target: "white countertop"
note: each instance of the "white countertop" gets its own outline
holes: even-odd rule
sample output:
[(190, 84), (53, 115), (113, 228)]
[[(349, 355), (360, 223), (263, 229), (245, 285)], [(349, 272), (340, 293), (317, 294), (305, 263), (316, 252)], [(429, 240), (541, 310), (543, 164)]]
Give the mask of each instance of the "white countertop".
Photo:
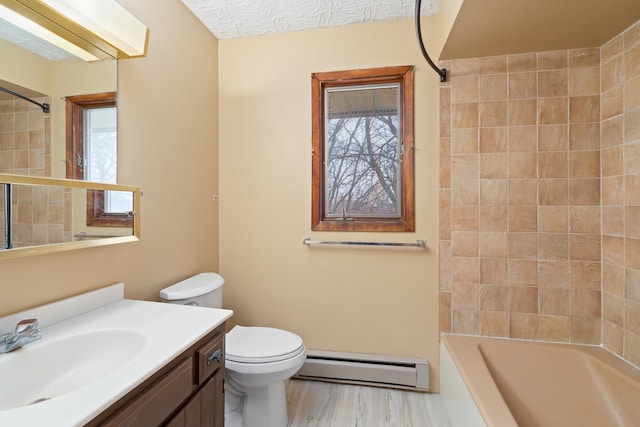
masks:
[[(4, 359), (22, 356), (54, 340), (94, 331), (115, 330), (129, 330), (144, 335), (144, 347), (129, 360), (111, 372), (77, 389), (43, 402), (0, 411), (0, 425), (4, 427), (55, 426), (82, 426), (118, 400), (208, 333), (220, 325), (234, 313), (228, 310), (186, 306), (154, 302), (120, 299), (61, 321), (58, 317), (55, 324), (41, 323), (42, 338), (11, 353), (0, 354), (0, 366)], [(0, 379), (0, 390), (5, 387), (13, 387)], [(37, 317), (38, 309), (23, 313)], [(55, 303), (47, 306), (50, 312)], [(74, 314), (72, 310), (67, 310), (67, 314)], [(20, 315), (12, 315), (12, 321)], [(76, 301), (76, 306), (83, 306)], [(23, 372), (27, 377), (30, 372)], [(2, 328), (1, 333), (8, 332)], [(46, 318), (47, 314), (41, 313)]]

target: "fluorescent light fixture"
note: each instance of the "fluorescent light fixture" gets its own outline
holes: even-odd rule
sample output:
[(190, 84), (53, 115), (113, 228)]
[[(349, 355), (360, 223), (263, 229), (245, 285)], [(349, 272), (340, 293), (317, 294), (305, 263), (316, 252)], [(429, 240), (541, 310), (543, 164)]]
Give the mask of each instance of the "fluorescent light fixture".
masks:
[(0, 4), (0, 18), (35, 35), (40, 38), (86, 61), (94, 61), (99, 59), (99, 58), (61, 37), (14, 11)]
[(0, 0), (0, 17), (87, 61), (110, 58), (124, 59), (124, 58), (144, 56), (146, 51), (148, 35), (148, 28), (114, 0)]
[(128, 56), (143, 56), (145, 52), (147, 39), (147, 27), (114, 0), (39, 0), (67, 18), (73, 21), (99, 37)]

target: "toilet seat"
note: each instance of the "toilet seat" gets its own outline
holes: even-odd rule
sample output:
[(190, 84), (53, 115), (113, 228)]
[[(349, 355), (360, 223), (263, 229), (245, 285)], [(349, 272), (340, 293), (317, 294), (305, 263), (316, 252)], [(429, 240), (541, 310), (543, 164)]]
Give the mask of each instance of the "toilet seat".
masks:
[(302, 339), (297, 335), (288, 331), (274, 328), (262, 327), (251, 327), (235, 326), (226, 336), (225, 348), (227, 361), (252, 364), (269, 363), (290, 359), (304, 352), (305, 350)]

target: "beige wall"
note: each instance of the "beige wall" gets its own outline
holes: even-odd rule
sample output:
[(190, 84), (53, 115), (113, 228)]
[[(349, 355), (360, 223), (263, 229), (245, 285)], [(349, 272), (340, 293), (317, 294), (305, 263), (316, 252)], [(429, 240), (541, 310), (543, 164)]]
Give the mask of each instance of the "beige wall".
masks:
[(122, 4), (150, 28), (148, 57), (119, 62), (119, 125), (121, 182), (141, 186), (145, 192), (142, 201), (142, 240), (139, 242), (47, 255), (0, 261), (0, 315), (6, 314), (120, 281), (125, 281), (127, 298), (156, 299), (160, 288), (200, 271), (217, 269), (217, 207), (211, 197), (217, 193), (217, 41), (179, 0), (164, 1), (160, 8), (154, 0), (120, 0)]
[[(437, 99), (438, 76), (427, 66), (416, 44), (413, 24), (410, 20), (220, 41), (220, 270), (225, 279), (225, 305), (235, 310), (234, 322), (245, 325), (260, 325), (285, 328), (300, 334), (308, 348), (426, 358), (432, 363), (433, 385), (437, 391), (438, 353), (436, 254)], [(391, 234), (311, 232), (311, 73), (385, 66), (415, 64), (416, 232)], [(301, 243), (306, 235), (315, 239), (412, 241), (425, 238), (430, 250), (366, 249), (351, 247), (307, 247)], [(432, 40), (426, 27), (425, 39)]]

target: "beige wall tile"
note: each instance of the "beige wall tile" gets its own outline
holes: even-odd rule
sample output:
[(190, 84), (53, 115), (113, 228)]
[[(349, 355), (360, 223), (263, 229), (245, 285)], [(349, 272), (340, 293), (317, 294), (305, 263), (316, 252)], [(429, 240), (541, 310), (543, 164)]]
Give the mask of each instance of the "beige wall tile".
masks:
[(576, 123), (597, 122), (600, 118), (600, 95), (590, 96), (569, 97), (569, 119), (570, 123)]
[(536, 259), (537, 255), (537, 237), (536, 233), (511, 232), (508, 237), (509, 241), (509, 258), (514, 259)]
[(513, 259), (513, 257), (509, 260), (508, 267), (509, 265), (508, 274), (508, 282), (510, 286), (524, 286), (531, 285), (529, 286), (537, 285), (538, 281), (538, 261), (536, 260)]
[(568, 51), (569, 63), (569, 68), (584, 67), (591, 67), (600, 65), (600, 48), (583, 48), (581, 49), (574, 49)]
[(626, 50), (624, 58), (625, 68), (625, 78), (629, 79), (634, 77), (640, 74), (640, 45), (637, 45)]
[(567, 234), (559, 233), (538, 233), (538, 260), (567, 260), (569, 256), (569, 238)]
[(569, 288), (570, 284), (570, 270), (568, 261), (544, 261), (542, 260), (538, 262), (538, 283), (540, 288), (546, 287), (553, 288)]
[(480, 206), (479, 211), (479, 231), (498, 231), (507, 232), (507, 206)]
[(444, 87), (440, 88), (439, 117), (440, 115), (439, 125), (440, 137), (449, 137), (451, 130), (451, 87)]
[(600, 233), (600, 206), (572, 206), (570, 209), (570, 232), (575, 233)]
[(461, 103), (459, 104), (452, 104), (451, 118), (452, 124), (452, 128), (472, 128), (478, 126), (478, 103)]
[(570, 261), (570, 288), (594, 289), (595, 290), (600, 289), (601, 285), (601, 265), (600, 261), (593, 262), (577, 261)]
[(509, 313), (509, 337), (523, 339), (538, 339), (538, 315), (529, 313)]
[(537, 58), (535, 53), (526, 53), (528, 54), (508, 55), (508, 72), (511, 73), (531, 71), (535, 71), (537, 67)]
[(558, 69), (560, 70), (544, 71), (540, 71), (537, 73), (538, 79), (538, 97), (542, 98), (555, 97), (566, 97), (568, 94), (568, 79), (569, 75), (567, 69)]
[(454, 283), (452, 284), (451, 299), (451, 306), (452, 310), (476, 310), (478, 306), (478, 284)]
[(538, 206), (538, 231), (543, 232), (550, 232), (565, 233), (569, 231), (569, 210), (567, 206)]
[(576, 289), (574, 288), (570, 290), (571, 306), (571, 316), (596, 318), (600, 317), (601, 309), (601, 290), (581, 289)]
[(452, 332), (458, 334), (463, 334), (478, 335), (479, 331), (479, 312), (476, 310), (452, 310)]
[(487, 336), (504, 337), (508, 336), (508, 314), (505, 312), (480, 311), (480, 319), (479, 321), (480, 335)]
[(507, 101), (491, 101), (489, 102), (479, 102), (479, 125), (482, 127), (486, 127), (507, 126)]
[(450, 149), (450, 138), (441, 138), (440, 140), (439, 163), (438, 188), (443, 189), (449, 189), (451, 185), (451, 168), (450, 164), (451, 160)]
[(452, 273), (452, 288), (457, 283), (475, 284), (479, 283), (479, 260), (476, 258), (452, 257), (451, 263)]
[(480, 75), (493, 74), (505, 74), (507, 71), (507, 56), (494, 56), (492, 57), (486, 57), (478, 59), (478, 70)]
[(640, 239), (626, 238), (624, 247), (625, 249), (625, 266), (633, 269), (640, 270)]
[(555, 98), (543, 98), (538, 100), (538, 122), (543, 125), (546, 124), (562, 124), (568, 122), (568, 111), (567, 106), (568, 99), (565, 97), (559, 97)]
[(637, 366), (640, 365), (640, 336), (629, 331), (624, 331), (624, 347), (623, 354), (624, 358)]
[(624, 33), (624, 43), (625, 49), (628, 49), (639, 43), (640, 43), (640, 26), (638, 22), (630, 26)]
[(582, 123), (580, 124), (574, 124), (570, 125), (569, 138), (569, 150), (600, 150), (600, 123)]
[(623, 34), (620, 34), (615, 37), (603, 45), (601, 49), (601, 59), (603, 63), (608, 62), (611, 58), (624, 52), (624, 38)]
[[(506, 232), (481, 232), (479, 236), (479, 256), (483, 258), (506, 258), (508, 255), (508, 240)], [(481, 267), (481, 284), (482, 280), (482, 264)]]
[(640, 305), (639, 303), (628, 300), (625, 303), (625, 307), (624, 314), (625, 312), (624, 326), (626, 330), (631, 332), (635, 334), (640, 334)]
[(551, 151), (547, 152), (543, 152), (539, 153), (539, 178), (567, 178), (569, 169), (568, 154), (567, 152), (559, 151)]
[(469, 179), (465, 180), (454, 180), (451, 185), (451, 201), (453, 205), (477, 205), (478, 201), (479, 187), (479, 181), (476, 179)]
[(569, 254), (570, 260), (579, 261), (599, 261), (601, 252), (601, 236), (598, 234), (569, 234)]
[(480, 153), (501, 152), (507, 152), (507, 127), (494, 127), (492, 128), (480, 128)]
[(603, 271), (602, 291), (609, 292), (616, 295), (623, 296), (625, 291), (625, 267), (604, 262), (603, 263), (602, 267)]
[(607, 119), (612, 118), (621, 114), (624, 112), (624, 89), (623, 85), (619, 85), (610, 89), (603, 93), (601, 99), (602, 105), (602, 109), (601, 113), (603, 119)]
[(602, 65), (601, 76), (601, 90), (605, 92), (616, 86), (623, 84), (624, 80), (624, 60), (623, 56), (619, 55), (614, 57), (613, 57)]
[(568, 205), (569, 197), (569, 179), (539, 179), (539, 185), (538, 196), (540, 205), (559, 205), (564, 206)]
[(508, 230), (511, 232), (537, 232), (537, 206), (526, 206), (510, 205), (508, 211)]
[(640, 207), (636, 206), (626, 206), (624, 218), (625, 222), (625, 236), (633, 238), (640, 238)]
[(538, 288), (539, 308), (539, 314), (556, 315), (569, 316), (569, 289), (553, 288)]
[(600, 95), (600, 68), (598, 63), (596, 66), (575, 68), (571, 68), (569, 71), (569, 96)]
[(535, 99), (527, 99), (525, 100), (510, 100), (508, 103), (508, 123), (510, 126), (527, 125), (536, 125), (536, 118), (537, 104)]
[(624, 174), (629, 175), (635, 175), (640, 174), (640, 142), (632, 142), (624, 145), (624, 157), (623, 161), (624, 165)]
[(509, 155), (506, 153), (482, 153), (480, 156), (480, 179), (494, 179), (507, 178), (508, 170), (508, 165)]
[(499, 311), (506, 312), (508, 309), (508, 286), (488, 285), (483, 285), (481, 284), (479, 288), (479, 298), (480, 310), (487, 311)]
[(462, 128), (460, 129), (452, 129), (450, 143), (451, 144), (450, 151), (451, 154), (471, 154), (478, 153), (479, 149), (478, 128)]
[(487, 206), (499, 206), (507, 204), (507, 179), (480, 179), (480, 194), (479, 199), (480, 205)]
[(503, 73), (498, 75), (488, 75), (479, 77), (479, 101), (498, 101), (507, 99), (507, 76)]
[(620, 144), (616, 146), (612, 147), (602, 150), (602, 164), (601, 166), (602, 172), (601, 176), (605, 177), (610, 176), (616, 176), (624, 174), (623, 163), (623, 148)]
[(626, 178), (622, 176), (618, 176), (616, 177), (605, 177), (601, 179), (602, 185), (602, 205), (621, 205), (625, 203), (625, 192)]
[(519, 152), (515, 153), (509, 153), (508, 162), (508, 172), (509, 178), (537, 178), (537, 160), (538, 156), (537, 153), (533, 153)]
[(454, 231), (451, 235), (452, 255), (462, 257), (478, 257), (479, 240), (477, 232), (461, 231)]
[(508, 97), (510, 100), (515, 99), (527, 99), (536, 98), (537, 90), (537, 74), (534, 72), (523, 72), (525, 73), (508, 74)]
[(451, 296), (450, 292), (439, 292), (439, 329), (441, 333), (451, 333)]
[(600, 178), (575, 178), (573, 179), (569, 179), (569, 204), (582, 206), (587, 205), (600, 205)]
[(510, 179), (508, 186), (508, 203), (511, 205), (536, 205), (537, 197), (537, 179)]
[(449, 292), (451, 291), (451, 241), (447, 240), (442, 240), (438, 242), (439, 254), (438, 260), (439, 268), (439, 290)]
[(570, 337), (570, 327), (569, 318), (566, 316), (544, 315), (540, 315), (538, 323), (539, 331), (539, 339), (549, 341), (568, 342)]
[(538, 52), (538, 70), (545, 70), (567, 68), (568, 64), (568, 51), (563, 50), (559, 51)]
[(618, 145), (623, 143), (623, 116), (618, 117), (608, 120), (604, 120), (602, 124), (602, 147), (604, 148)]
[(634, 109), (640, 107), (640, 75), (638, 75), (634, 78), (630, 79), (629, 78), (625, 84), (624, 95), (624, 99), (625, 111), (629, 111)]
[(569, 153), (569, 177), (574, 178), (598, 178), (600, 175), (600, 151), (575, 151)]
[(477, 231), (479, 226), (478, 215), (478, 206), (451, 206), (451, 230), (464, 231)]
[(632, 268), (625, 268), (625, 290), (624, 297), (627, 299), (640, 304), (640, 270), (630, 269)]
[(603, 339), (603, 343), (604, 347), (608, 349), (614, 353), (622, 357), (623, 351), (623, 341), (624, 331), (621, 327), (614, 324), (605, 320), (602, 323), (603, 332), (602, 330)]
[(508, 126), (508, 152), (537, 152), (537, 126)]
[(523, 313), (538, 313), (538, 288), (533, 286), (521, 286), (517, 287), (509, 287), (509, 308), (510, 312)]
[(451, 155), (451, 176), (452, 180), (460, 180), (477, 179), (479, 172), (479, 155), (469, 154), (465, 155)]
[(570, 319), (570, 330), (571, 332), (570, 341), (574, 343), (578, 343), (598, 345), (601, 343), (601, 322), (600, 318), (584, 318), (571, 316)]
[(636, 109), (631, 111), (625, 112), (624, 119), (624, 129), (623, 134), (625, 143), (630, 142), (640, 141), (640, 109)]
[(628, 206), (640, 206), (640, 175), (628, 175), (624, 177), (624, 204)]
[(625, 215), (625, 206), (602, 206), (602, 231), (603, 235), (615, 235), (620, 236), (624, 234), (625, 223), (624, 219)]
[(568, 149), (569, 145), (569, 127), (565, 124), (561, 124), (559, 125), (542, 125), (538, 127), (539, 137), (538, 146), (540, 151), (564, 151)]
[(452, 60), (450, 64), (449, 71), (450, 75), (448, 76), (453, 80), (454, 77), (470, 76), (474, 76), (478, 75), (478, 58), (472, 58), (470, 59), (462, 59)]
[(507, 285), (508, 279), (508, 264), (506, 259), (494, 258), (482, 258), (480, 262), (480, 284)]
[(451, 223), (452, 219), (450, 202), (451, 203), (451, 194), (450, 190), (438, 190), (439, 204), (438, 228), (439, 232), (438, 237), (441, 240), (450, 240)]
[(464, 77), (454, 77), (452, 80), (452, 104), (463, 103), (472, 103), (478, 101), (478, 76), (466, 76)]
[(611, 322), (619, 326), (624, 326), (624, 299), (621, 297), (607, 292), (603, 292), (602, 296), (603, 312), (603, 319)]

